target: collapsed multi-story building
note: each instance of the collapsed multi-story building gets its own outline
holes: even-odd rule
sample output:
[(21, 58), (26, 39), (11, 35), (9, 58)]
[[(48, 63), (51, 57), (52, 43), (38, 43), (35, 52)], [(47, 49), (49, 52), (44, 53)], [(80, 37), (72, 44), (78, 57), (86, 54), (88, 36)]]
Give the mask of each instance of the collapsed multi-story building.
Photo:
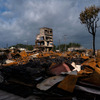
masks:
[(44, 28), (40, 28), (40, 34), (37, 35), (35, 43), (35, 48), (36, 48), (42, 51), (46, 52), (50, 51), (53, 47), (53, 30), (51, 28), (43, 27)]

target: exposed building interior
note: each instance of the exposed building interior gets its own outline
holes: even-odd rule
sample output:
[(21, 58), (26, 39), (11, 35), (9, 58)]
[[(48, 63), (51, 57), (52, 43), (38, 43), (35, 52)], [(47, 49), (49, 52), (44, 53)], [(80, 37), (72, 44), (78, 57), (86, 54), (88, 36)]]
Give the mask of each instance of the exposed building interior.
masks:
[(53, 30), (51, 28), (43, 27), (44, 28), (40, 28), (40, 34), (37, 35), (35, 43), (35, 48), (40, 50), (46, 52), (50, 51), (53, 47)]

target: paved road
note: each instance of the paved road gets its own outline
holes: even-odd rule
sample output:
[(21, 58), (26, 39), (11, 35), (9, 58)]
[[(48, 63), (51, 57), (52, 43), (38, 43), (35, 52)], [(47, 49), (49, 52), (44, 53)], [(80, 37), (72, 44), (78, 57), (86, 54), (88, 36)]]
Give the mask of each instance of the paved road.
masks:
[(39, 97), (35, 96), (33, 96), (33, 95), (26, 98), (21, 97), (17, 95), (15, 95), (11, 93), (5, 92), (7, 91), (0, 90), (0, 100), (40, 100)]

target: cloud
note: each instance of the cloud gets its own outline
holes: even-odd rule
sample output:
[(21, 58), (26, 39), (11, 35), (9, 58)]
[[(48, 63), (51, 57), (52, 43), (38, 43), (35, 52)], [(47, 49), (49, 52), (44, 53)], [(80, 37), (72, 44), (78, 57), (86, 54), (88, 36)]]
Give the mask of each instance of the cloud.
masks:
[[(4, 45), (7, 43), (10, 45), (18, 43), (26, 43), (23, 41), (28, 41), (28, 44), (34, 44), (36, 35), (39, 33), (39, 28), (44, 27), (49, 27), (53, 29), (53, 32), (54, 44), (58, 44), (58, 40), (60, 39), (61, 43), (63, 43), (65, 42), (63, 38), (65, 34), (67, 35), (66, 38), (66, 43), (73, 42), (77, 42), (82, 44), (83, 46), (91, 48), (91, 42), (90, 42), (92, 37), (88, 32), (85, 26), (80, 24), (79, 15), (82, 10), (87, 6), (93, 5), (94, 4), (98, 6), (100, 4), (99, 0), (94, 0), (96, 1), (90, 0), (85, 0), (85, 2), (84, 2), (81, 0), (5, 0), (1, 0), (0, 9), (0, 35), (1, 33), (0, 40), (0, 45), (1, 47), (3, 43)], [(98, 38), (96, 41), (97, 44), (100, 40)], [(100, 29), (98, 29), (97, 35), (98, 33)], [(98, 46), (97, 47), (98, 49)]]
[(6, 11), (2, 13), (2, 16), (6, 17), (10, 17), (14, 14), (13, 13), (9, 11)]

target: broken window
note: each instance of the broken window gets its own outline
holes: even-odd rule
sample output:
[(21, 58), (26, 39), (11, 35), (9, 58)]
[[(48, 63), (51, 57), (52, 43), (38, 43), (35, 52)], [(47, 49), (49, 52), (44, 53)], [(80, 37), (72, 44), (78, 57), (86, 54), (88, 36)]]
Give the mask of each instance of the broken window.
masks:
[(50, 43), (50, 45), (53, 45), (53, 43)]
[(47, 47), (49, 44), (49, 42), (47, 42)]
[(52, 30), (49, 32), (52, 33)]
[(47, 30), (44, 31), (47, 32)]
[(44, 40), (44, 37), (41, 37), (40, 40)]

